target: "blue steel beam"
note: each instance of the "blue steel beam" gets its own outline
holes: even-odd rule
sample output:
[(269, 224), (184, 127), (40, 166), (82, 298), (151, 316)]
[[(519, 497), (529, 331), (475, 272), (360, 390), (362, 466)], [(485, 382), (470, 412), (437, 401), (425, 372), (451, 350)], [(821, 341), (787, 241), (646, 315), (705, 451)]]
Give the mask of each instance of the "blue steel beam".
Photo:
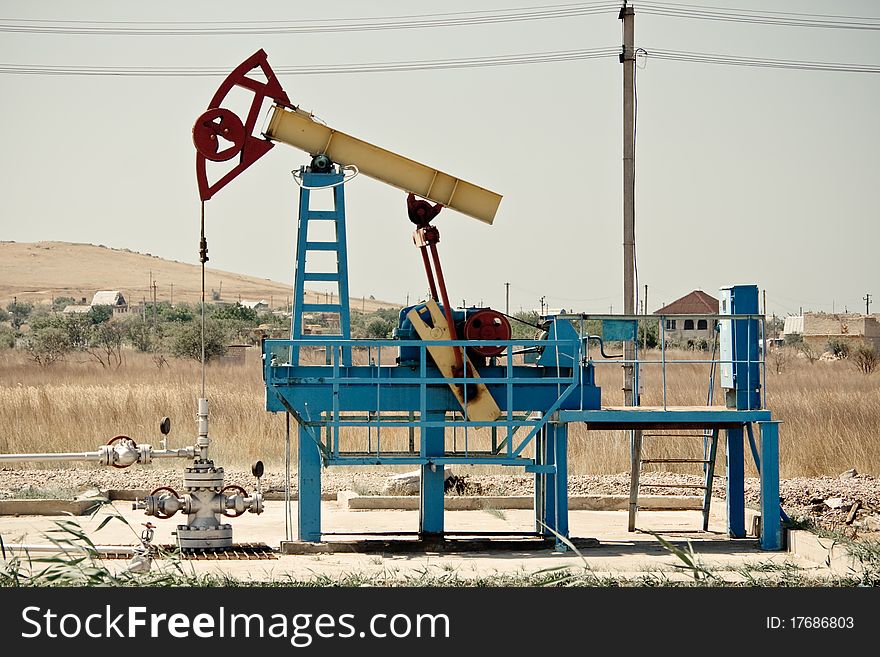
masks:
[(761, 548), (765, 550), (781, 550), (783, 546), (782, 521), (781, 514), (779, 488), (779, 464), (778, 431), (779, 421), (758, 422), (761, 443), (760, 448), (760, 480), (761, 502), (761, 535), (760, 540)]
[(743, 428), (741, 427), (727, 429), (726, 452), (726, 498), (728, 535), (733, 538), (745, 538), (745, 505), (744, 482), (744, 437)]

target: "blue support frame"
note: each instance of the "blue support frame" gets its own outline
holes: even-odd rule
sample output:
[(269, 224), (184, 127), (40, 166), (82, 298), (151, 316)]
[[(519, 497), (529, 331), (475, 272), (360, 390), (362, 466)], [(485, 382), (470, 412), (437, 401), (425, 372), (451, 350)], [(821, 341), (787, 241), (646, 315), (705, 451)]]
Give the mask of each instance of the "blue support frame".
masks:
[(316, 542), (321, 541), (321, 470), (322, 462), (320, 450), (311, 433), (307, 427), (300, 425), (299, 430), (298, 453), (298, 494), (299, 498), (298, 527), (299, 541)]
[(727, 429), (726, 454), (726, 498), (728, 535), (733, 538), (742, 538), (746, 536), (745, 523), (744, 465), (744, 434), (742, 426)]
[[(420, 507), (419, 536), (425, 538), (442, 536), (444, 528), (445, 464), (431, 461), (431, 457), (442, 457), (445, 452), (445, 430), (442, 426), (426, 428), (425, 436), (421, 443), (421, 455), (429, 460), (421, 465), (420, 472)], [(442, 422), (446, 413), (428, 412), (428, 421)]]
[[(762, 548), (781, 549), (781, 527), (778, 500), (778, 430), (768, 411), (762, 408), (750, 376), (753, 353), (749, 346), (743, 354), (749, 397), (743, 407), (647, 407), (603, 408), (585, 335), (566, 327), (552, 329), (544, 339), (499, 341), (509, 352), (539, 350), (533, 364), (519, 365), (506, 355), (479, 366), (480, 377), (457, 377), (455, 384), (484, 383), (502, 412), (494, 421), (473, 421), (450, 389), (450, 382), (434, 365), (427, 351), (430, 345), (473, 347), (475, 341), (387, 340), (352, 340), (340, 335), (302, 335), (296, 340), (264, 340), (264, 374), (267, 410), (292, 413), (300, 426), (299, 535), (302, 541), (321, 541), (320, 487), (322, 465), (418, 465), (421, 473), (419, 534), (424, 537), (443, 536), (445, 465), (514, 465), (535, 473), (535, 531), (546, 537), (555, 536), (561, 550), (568, 535), (567, 436), (569, 422), (585, 422), (588, 429), (653, 429), (666, 427), (726, 430), (728, 532), (731, 537), (745, 537), (744, 472), (744, 428), (756, 422), (761, 428)], [(492, 433), (491, 448), (463, 448), (447, 448), (444, 429), (483, 432), (484, 444)], [(360, 428), (376, 433), (377, 439), (364, 450), (340, 443), (342, 428)], [(378, 438), (380, 430), (407, 429), (414, 446), (393, 453)], [(303, 349), (324, 351), (323, 365), (303, 365), (298, 360)], [(407, 352), (406, 364), (382, 365), (382, 351)], [(298, 282), (305, 272), (303, 257), (297, 263)], [(320, 219), (331, 219), (331, 211), (320, 211)], [(731, 323), (752, 318), (732, 316)]]
[(780, 501), (779, 476), (778, 421), (758, 422), (761, 443), (760, 448), (761, 511), (762, 527), (760, 543), (763, 550), (783, 550), (782, 523)]

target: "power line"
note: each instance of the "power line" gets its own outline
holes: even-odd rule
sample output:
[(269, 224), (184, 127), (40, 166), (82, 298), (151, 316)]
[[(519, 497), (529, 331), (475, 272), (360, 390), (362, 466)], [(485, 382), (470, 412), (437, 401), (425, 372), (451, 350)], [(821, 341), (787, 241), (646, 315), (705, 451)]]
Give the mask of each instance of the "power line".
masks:
[[(293, 75), (319, 75), (415, 71), (472, 68), (585, 60), (618, 56), (620, 51), (616, 46), (581, 50), (555, 51), (435, 60), (418, 60), (391, 62), (328, 64), (296, 66), (275, 66), (275, 73)], [(652, 59), (734, 66), (871, 74), (880, 73), (879, 65), (762, 58), (732, 55), (659, 49), (640, 49)], [(156, 77), (207, 77), (228, 75), (228, 69), (220, 67), (158, 67), (12, 64), (0, 64), (0, 74)]]
[(861, 64), (796, 60), (787, 60), (763, 58), (707, 53), (703, 53), (658, 49), (648, 49), (649, 57), (656, 59), (686, 62), (715, 64), (735, 66), (821, 71), (880, 74), (880, 66), (871, 64)]
[[(469, 68), (572, 61), (617, 56), (618, 50), (615, 46), (582, 50), (556, 51), (452, 59), (369, 63), (327, 64), (304, 66), (273, 66), (276, 74), (305, 75), (315, 75), (429, 70)], [(69, 65), (0, 64), (0, 74), (56, 75), (110, 76), (161, 77), (186, 77), (227, 76), (230, 69), (218, 67), (124, 67)]]
[(364, 18), (330, 18), (289, 21), (95, 21), (74, 20), (66, 21), (34, 19), (0, 19), (0, 32), (38, 34), (132, 36), (138, 35), (183, 36), (203, 36), (257, 34), (310, 34), (432, 28), (480, 25), (552, 19), (561, 19), (616, 12), (619, 4), (610, 2), (594, 2), (507, 9), (457, 12)]
[(676, 3), (640, 2), (638, 8), (640, 14), (647, 14), (678, 18), (798, 27), (832, 29), (865, 30), (873, 31), (880, 30), (880, 18), (875, 17), (831, 15), (784, 12), (743, 10), (739, 9), (718, 7), (716, 8)]

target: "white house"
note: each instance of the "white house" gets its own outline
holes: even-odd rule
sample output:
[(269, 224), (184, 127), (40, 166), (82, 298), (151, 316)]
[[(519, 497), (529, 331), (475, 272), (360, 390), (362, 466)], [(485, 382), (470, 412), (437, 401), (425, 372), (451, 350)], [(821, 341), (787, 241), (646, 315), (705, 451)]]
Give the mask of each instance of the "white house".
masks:
[(97, 291), (93, 297), (91, 307), (102, 305), (112, 306), (114, 315), (127, 313), (129, 310), (128, 304), (121, 291), (115, 290), (104, 290), (102, 291)]

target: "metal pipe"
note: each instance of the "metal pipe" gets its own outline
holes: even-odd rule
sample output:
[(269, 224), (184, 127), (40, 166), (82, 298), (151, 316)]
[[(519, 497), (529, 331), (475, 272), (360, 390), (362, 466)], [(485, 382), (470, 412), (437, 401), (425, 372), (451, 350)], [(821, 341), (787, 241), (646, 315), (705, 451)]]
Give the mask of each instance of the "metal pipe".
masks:
[(0, 462), (16, 462), (39, 461), (100, 461), (102, 457), (101, 452), (82, 452), (78, 453), (53, 453), (15, 454), (0, 454)]
[(153, 459), (158, 458), (194, 458), (195, 456), (196, 448), (192, 447), (185, 447), (183, 448), (175, 449), (155, 450), (151, 451), (151, 456)]
[[(100, 451), (95, 452), (57, 453), (0, 454), (0, 462), (58, 461), (104, 461), (104, 453)], [(196, 447), (185, 447), (178, 449), (152, 450), (147, 451), (150, 459), (161, 458), (194, 458)], [(149, 445), (141, 445), (140, 447), (149, 448)]]

